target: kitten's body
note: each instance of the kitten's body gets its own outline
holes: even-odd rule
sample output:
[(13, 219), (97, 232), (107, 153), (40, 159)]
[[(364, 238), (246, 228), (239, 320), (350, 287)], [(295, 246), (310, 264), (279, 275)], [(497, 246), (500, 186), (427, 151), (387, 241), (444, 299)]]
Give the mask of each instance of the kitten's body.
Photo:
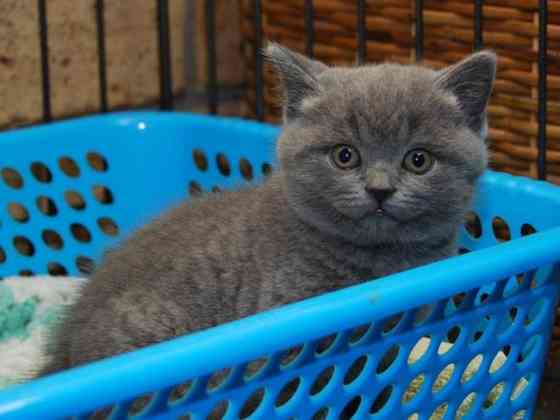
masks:
[(71, 316), (72, 322), (62, 330), (55, 360), (48, 370), (59, 370), (230, 321), (270, 308), (439, 259), (453, 253), (453, 241), (419, 244), (425, 251), (421, 253), (406, 245), (388, 244), (370, 248), (359, 248), (338, 239), (326, 237), (293, 216), (284, 202), (279, 177), (274, 175), (264, 186), (235, 193), (223, 193), (194, 205), (186, 204), (172, 211), (159, 221), (144, 228), (122, 247), (108, 254), (105, 262), (87, 284)]
[[(110, 252), (83, 290), (82, 296), (72, 308), (54, 343), (53, 360), (42, 373), (49, 373), (227, 322), (270, 308), (441, 259), (453, 254), (457, 231), (470, 202), (474, 184), (486, 165), (486, 149), (482, 141), (488, 85), (480, 100), (483, 104), (477, 116), (461, 101), (463, 92), (454, 96), (446, 85), (455, 72), (440, 74), (427, 69), (398, 66), (380, 66), (341, 70), (330, 69), (274, 46), (270, 54), (283, 76), (287, 96), (286, 123), (278, 145), (280, 168), (264, 185), (231, 193), (216, 194), (207, 199), (184, 204), (139, 231), (116, 250)], [(412, 146), (429, 147), (438, 158), (430, 175), (414, 176), (402, 169), (402, 156)], [(335, 169), (323, 149), (349, 142), (362, 152), (363, 168), (342, 171)], [(494, 58), (489, 54), (478, 56), (489, 75), (481, 72), (492, 84)], [(372, 189), (386, 188), (390, 183), (391, 193), (384, 201), (372, 197)], [(464, 88), (465, 79), (455, 82)], [(374, 212), (383, 206), (381, 214)]]

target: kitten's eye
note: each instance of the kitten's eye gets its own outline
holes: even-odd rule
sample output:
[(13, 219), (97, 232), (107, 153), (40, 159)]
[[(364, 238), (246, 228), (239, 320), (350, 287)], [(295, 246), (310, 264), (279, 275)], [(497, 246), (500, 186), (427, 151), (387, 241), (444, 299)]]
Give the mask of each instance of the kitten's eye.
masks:
[(413, 149), (406, 154), (403, 161), (403, 167), (407, 170), (414, 173), (419, 175), (427, 173), (433, 166), (434, 162), (433, 156), (427, 151), (423, 149)]
[(358, 150), (351, 146), (347, 145), (336, 145), (332, 150), (331, 154), (331, 158), (334, 163), (338, 168), (347, 170), (357, 168), (361, 163), (361, 158)]

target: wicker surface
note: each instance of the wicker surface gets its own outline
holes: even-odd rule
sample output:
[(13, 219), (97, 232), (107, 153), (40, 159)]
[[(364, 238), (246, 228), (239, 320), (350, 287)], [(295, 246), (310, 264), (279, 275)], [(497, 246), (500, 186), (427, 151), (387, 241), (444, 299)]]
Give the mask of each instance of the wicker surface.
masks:
[[(96, 112), (100, 110), (100, 94), (95, 5), (95, 0), (48, 0), (47, 5), (48, 37), (52, 112), (54, 118)], [(157, 19), (156, 1), (145, 1), (124, 0), (105, 3), (105, 16), (108, 104), (111, 109), (143, 105), (157, 102), (159, 98), (159, 71)], [(43, 110), (41, 84), (42, 84), (38, 10), (36, 1), (2, 0), (0, 4), (0, 128), (41, 121)], [(184, 71), (184, 38), (185, 4), (184, 0), (170, 0), (170, 19), (173, 81), (175, 94), (185, 88)]]
[[(535, 177), (537, 173), (537, 90), (538, 0), (487, 0), (484, 7), (484, 42), (486, 47), (494, 49), (499, 55), (499, 72), (494, 96), (490, 107), (491, 121), (490, 139), (493, 152), (493, 167), (499, 170)], [(425, 63), (438, 68), (462, 58), (472, 50), (474, 1), (470, 0), (425, 0)], [(367, 41), (368, 61), (394, 61), (407, 63), (414, 60), (414, 2), (410, 0), (369, 0), (368, 4), (367, 23), (368, 32)], [(356, 3), (343, 0), (315, 0), (315, 56), (331, 64), (349, 64), (355, 62), (357, 42)], [(550, 0), (549, 37), (548, 167), (550, 180), (560, 184), (560, 71), (558, 51), (560, 44), (560, 0)], [(289, 0), (283, 1), (263, 0), (263, 29), (265, 38), (281, 42), (299, 51), (304, 51), (304, 0)], [(253, 110), (255, 105), (254, 82), (254, 35), (252, 2), (242, 0), (244, 17), (243, 30), (249, 92), (247, 99), (248, 110)], [(279, 114), (276, 100), (272, 90), (273, 80), (267, 71), (266, 82), (266, 120), (277, 120)]]

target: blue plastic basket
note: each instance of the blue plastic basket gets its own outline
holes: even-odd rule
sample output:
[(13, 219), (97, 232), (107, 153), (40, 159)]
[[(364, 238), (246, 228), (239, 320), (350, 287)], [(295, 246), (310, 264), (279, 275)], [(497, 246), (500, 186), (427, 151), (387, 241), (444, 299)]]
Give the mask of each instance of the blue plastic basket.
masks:
[[(437, 409), (453, 420), (469, 395), (475, 399), (468, 407), (465, 419), (490, 419), (531, 418), (549, 342), (557, 300), (556, 263), (560, 258), (560, 229), (555, 227), (560, 209), (560, 189), (545, 183), (489, 172), (481, 180), (475, 210), (481, 223), (480, 238), (462, 231), (461, 245), (475, 252), (332, 293), (22, 385), (0, 392), (0, 417), (4, 419), (88, 418), (101, 407), (112, 407), (112, 418), (204, 419), (212, 413), (231, 420), (249, 414), (245, 402), (250, 399), (259, 406), (248, 418), (336, 419), (346, 417), (384, 419), (429, 419)], [(260, 181), (270, 165), (274, 165), (273, 151), (278, 128), (245, 121), (197, 116), (151, 113), (126, 113), (80, 119), (0, 134), (0, 193), (2, 208), (0, 276), (49, 272), (79, 274), (80, 262), (99, 258), (104, 249), (192, 191), (234, 186), (246, 180)], [(507, 224), (512, 240), (498, 244), (492, 222), (498, 215)], [(441, 371), (452, 364), (454, 373), (442, 389), (433, 386)], [(428, 338), (430, 344), (416, 363), (408, 360), (415, 347)], [(413, 399), (403, 397), (413, 379), (424, 381)], [(475, 375), (466, 381), (463, 371), (475, 361), (481, 362)], [(499, 387), (501, 396), (492, 404), (486, 402), (488, 394)], [(492, 362), (498, 353), (507, 356), (498, 370)], [(222, 384), (216, 387), (217, 371), (228, 373)]]

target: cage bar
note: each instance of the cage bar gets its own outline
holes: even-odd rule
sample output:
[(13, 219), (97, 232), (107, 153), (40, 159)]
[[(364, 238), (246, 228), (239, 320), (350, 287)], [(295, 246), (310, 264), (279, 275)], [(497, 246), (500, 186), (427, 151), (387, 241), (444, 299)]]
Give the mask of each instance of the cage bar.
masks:
[(100, 108), (102, 112), (108, 112), (107, 87), (106, 62), (105, 30), (104, 9), (104, 0), (96, 0), (96, 23), (97, 37), (98, 59), (99, 85), (100, 87)]
[(206, 38), (207, 44), (207, 87), (208, 109), (210, 114), (217, 114), (218, 110), (218, 95), (217, 72), (216, 47), (215, 7), (215, 0), (207, 0), (205, 3)]
[(255, 90), (256, 96), (255, 111), (257, 120), (261, 121), (264, 120), (264, 80), (262, 47), (263, 28), (262, 27), (262, 4), (261, 0), (255, 0), (254, 6), (255, 40), (255, 81), (256, 85)]
[(538, 60), (538, 178), (544, 180), (547, 176), (546, 160), (547, 144), (547, 136), (546, 132), (547, 120), (547, 101), (548, 97), (547, 86), (547, 52), (548, 48), (547, 37), (548, 13), (548, 4), (547, 0), (539, 0), (539, 37)]
[(474, 40), (473, 47), (475, 51), (480, 50), (483, 46), (483, 0), (475, 0), (474, 5)]
[(415, 27), (415, 55), (416, 61), (421, 61), (424, 56), (424, 21), (423, 17), (424, 5), (424, 0), (416, 0), (415, 5), (415, 18), (416, 22)]
[(358, 46), (358, 64), (364, 64), (367, 60), (367, 47), (366, 43), (367, 29), (366, 14), (367, 16), (367, 7), (366, 0), (357, 0), (357, 24)]
[(38, 0), (39, 31), (40, 41), (41, 68), (42, 76), (42, 91), (43, 113), (43, 121), (48, 122), (52, 121), (51, 102), (51, 96), (49, 62), (48, 39), (48, 30), (47, 17), (46, 0)]
[(171, 110), (174, 108), (172, 86), (171, 59), (170, 39), (169, 18), (169, 5), (168, 0), (158, 0), (158, 28), (159, 48), (160, 80), (160, 108), (164, 110)]
[(314, 46), (315, 38), (314, 40), (315, 31), (314, 26), (315, 14), (313, 0), (305, 0), (304, 9), (304, 16), (305, 38), (305, 51), (306, 55), (312, 58), (314, 57)]

